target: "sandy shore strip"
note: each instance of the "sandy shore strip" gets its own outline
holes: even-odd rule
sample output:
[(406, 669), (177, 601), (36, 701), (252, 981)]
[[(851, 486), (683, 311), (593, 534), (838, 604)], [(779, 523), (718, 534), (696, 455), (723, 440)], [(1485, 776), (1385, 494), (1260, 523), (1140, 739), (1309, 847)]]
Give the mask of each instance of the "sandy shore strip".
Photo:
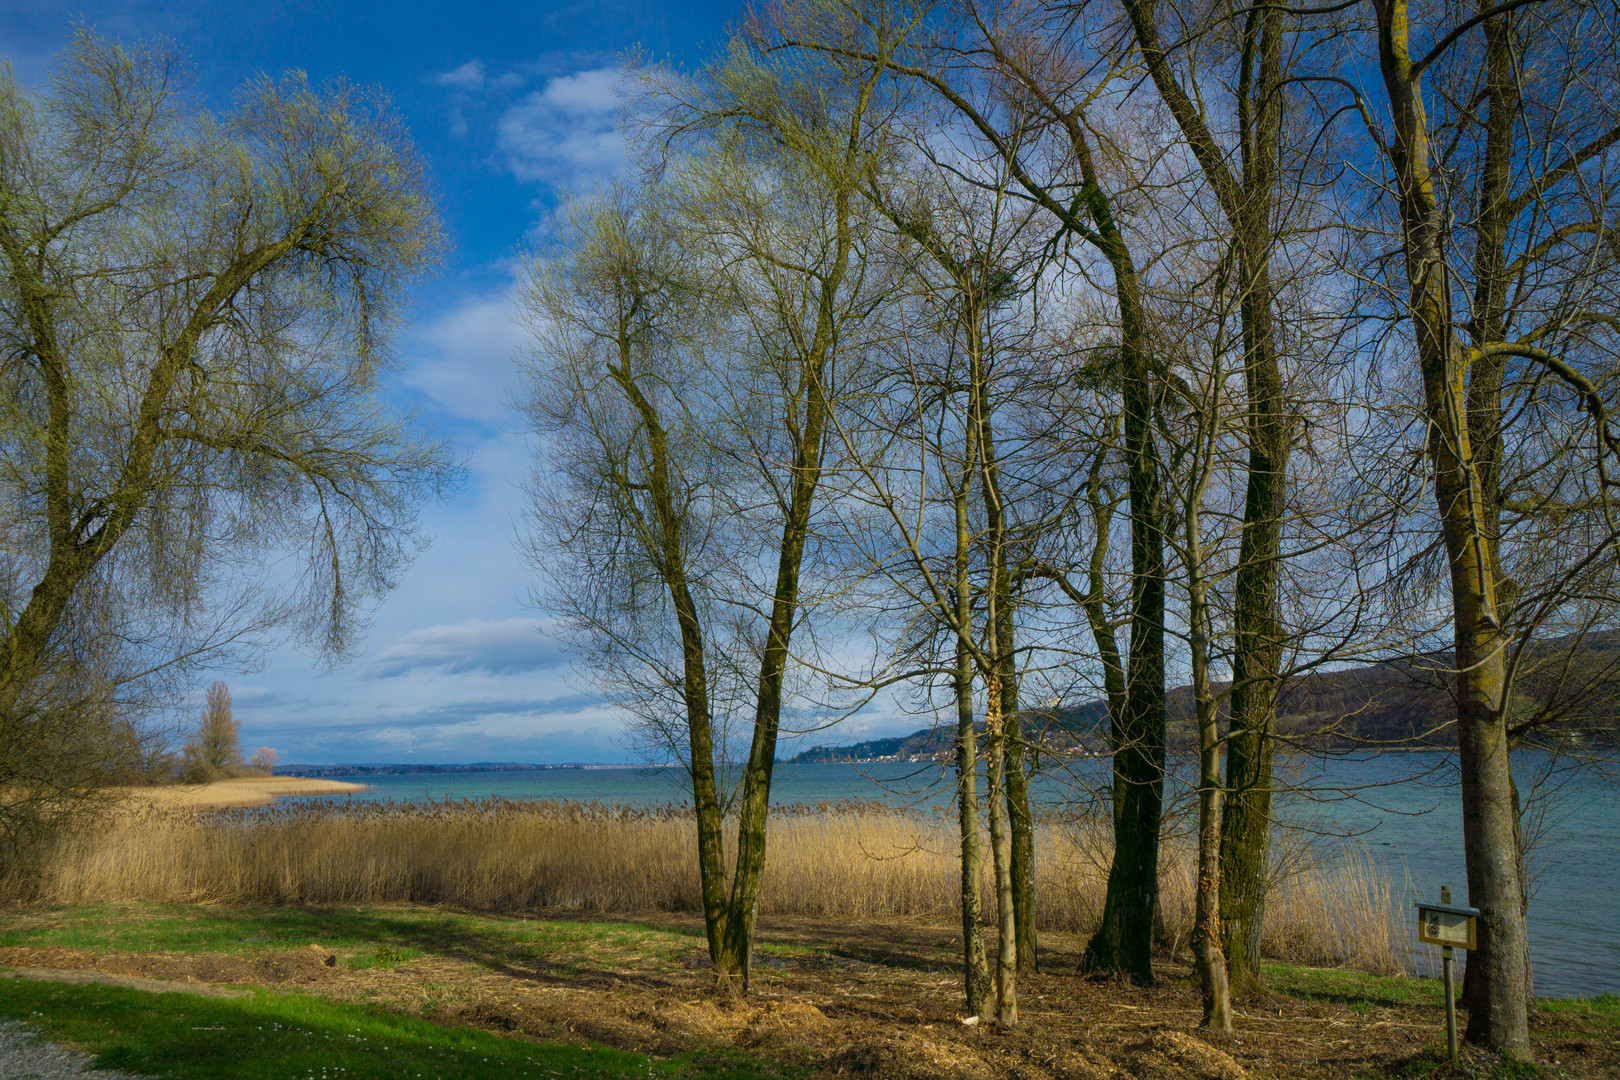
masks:
[(130, 802), (160, 808), (194, 808), (203, 809), (265, 806), (282, 796), (344, 795), (366, 790), (366, 785), (336, 780), (292, 777), (243, 777), (204, 784), (125, 788), (122, 793)]

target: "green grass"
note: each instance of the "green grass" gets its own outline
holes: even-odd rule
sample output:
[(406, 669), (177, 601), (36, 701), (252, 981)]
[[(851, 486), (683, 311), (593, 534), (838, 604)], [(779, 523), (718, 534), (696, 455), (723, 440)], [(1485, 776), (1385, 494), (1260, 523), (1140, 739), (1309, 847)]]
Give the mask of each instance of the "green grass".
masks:
[(691, 931), (618, 922), (574, 922), (471, 915), (425, 908), (329, 908), (279, 907), (222, 908), (154, 905), (104, 905), (0, 915), (0, 946), (56, 946), (92, 951), (215, 953), (233, 955), (302, 948), (316, 942), (336, 953), (349, 968), (389, 967), (426, 955), (454, 957), (498, 970), (516, 964), (564, 975), (578, 968), (578, 960), (587, 954), (600, 962), (637, 956), (655, 962), (679, 956), (696, 945)]
[[(475, 915), (420, 907), (209, 907), (174, 905), (130, 904), (0, 912), (0, 946), (52, 946), (91, 951), (208, 953), (247, 956), (268, 951), (300, 949), (316, 943), (335, 953), (347, 969), (390, 968), (424, 956), (438, 956), (476, 963), (494, 971), (537, 970), (553, 975), (588, 974), (606, 964), (671, 964), (704, 943), (700, 930), (622, 922), (597, 922)], [(761, 955), (797, 955), (823, 951), (805, 944), (760, 944), (755, 949)]]
[(1398, 976), (1382, 976), (1346, 969), (1327, 969), (1278, 964), (1262, 966), (1263, 980), (1274, 992), (1300, 998), (1331, 1001), (1356, 1007), (1422, 1005), (1443, 1009), (1443, 989), (1439, 980)]
[(1537, 1008), (1555, 1021), (1576, 1021), (1589, 1030), (1607, 1028), (1620, 1031), (1620, 994), (1604, 993), (1591, 998), (1538, 999)]
[(452, 1028), (371, 1008), (327, 1001), (305, 995), (258, 991), (250, 998), (223, 999), (180, 993), (158, 994), (124, 988), (8, 980), (0, 997), (0, 1018), (24, 1022), (47, 1036), (70, 1043), (94, 1055), (97, 1067), (118, 1068), (167, 1080), (283, 1080), (294, 1078), (333, 1080), (470, 1080), (494, 1077), (541, 1080), (557, 1077), (759, 1080), (792, 1074), (744, 1056), (660, 1059), (601, 1047), (545, 1044), (463, 1028)]
[[(1274, 992), (1300, 998), (1333, 1001), (1345, 1004), (1358, 1014), (1376, 1005), (1413, 1005), (1444, 1009), (1443, 986), (1439, 979), (1401, 976), (1381, 976), (1344, 969), (1325, 969), (1286, 965), (1267, 965), (1262, 969), (1266, 983)], [(1538, 1011), (1557, 1021), (1570, 1021), (1587, 1030), (1607, 1028), (1620, 1030), (1620, 994), (1604, 993), (1591, 998), (1539, 998), (1536, 1003)]]

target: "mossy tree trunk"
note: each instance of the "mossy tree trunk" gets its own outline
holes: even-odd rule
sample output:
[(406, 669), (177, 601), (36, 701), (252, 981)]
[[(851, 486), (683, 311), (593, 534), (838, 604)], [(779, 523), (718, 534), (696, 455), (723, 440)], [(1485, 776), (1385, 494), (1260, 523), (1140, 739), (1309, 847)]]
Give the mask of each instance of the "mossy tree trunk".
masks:
[[(1219, 873), (1223, 944), (1233, 980), (1240, 988), (1253, 987), (1259, 976), (1259, 948), (1269, 867), (1274, 722), (1283, 637), (1278, 608), (1278, 579), (1289, 439), (1289, 425), (1274, 330), (1275, 296), (1270, 269), (1278, 184), (1278, 152), (1284, 109), (1282, 46), (1286, 28), (1283, 8), (1253, 5), (1243, 16), (1234, 91), (1239, 167), (1235, 174), (1199, 108), (1182, 84), (1157, 31), (1157, 0), (1125, 0), (1125, 7), (1149, 73), (1215, 193), (1235, 240), (1247, 403), (1245, 427), (1248, 449), (1245, 507), (1234, 593), (1233, 679)], [(1184, 77), (1198, 79), (1195, 68)]]
[(1420, 76), (1423, 70), (1409, 55), (1409, 13), (1406, 0), (1374, 0), (1381, 71), (1388, 99), (1393, 137), (1388, 148), (1401, 215), (1409, 303), (1422, 377), (1436, 500), (1450, 572), (1455, 650), (1458, 754), (1461, 771), (1464, 848), (1471, 905), (1480, 908), (1479, 947), (1470, 958), (1484, 984), (1469, 1018), (1466, 1038), (1517, 1059), (1530, 1054), (1525, 991), (1528, 953), (1520, 888), (1508, 738), (1500, 707), (1504, 693), (1503, 634), (1496, 604), (1496, 560), (1481, 512), (1482, 499), (1468, 421), (1467, 364), (1454, 330), (1445, 251), (1446, 219), (1436, 190)]

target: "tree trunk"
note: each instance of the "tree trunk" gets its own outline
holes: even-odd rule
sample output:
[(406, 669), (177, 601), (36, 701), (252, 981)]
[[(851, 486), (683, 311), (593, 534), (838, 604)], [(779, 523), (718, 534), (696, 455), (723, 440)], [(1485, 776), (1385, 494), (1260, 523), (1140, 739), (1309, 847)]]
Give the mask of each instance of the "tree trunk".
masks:
[[(1193, 944), (1195, 963), (1203, 999), (1202, 1026), (1224, 1035), (1232, 1032), (1228, 968), (1221, 941), (1221, 807), (1223, 792), (1220, 755), (1221, 743), (1217, 709), (1210, 678), (1210, 628), (1198, 507), (1207, 486), (1208, 471), (1190, 493), (1185, 516), (1189, 611), (1189, 638), (1197, 729), (1199, 737), (1198, 830), (1197, 876)], [(1209, 417), (1209, 430), (1215, 430), (1214, 417)]]
[(1248, 465), (1245, 510), (1234, 592), (1234, 647), (1231, 734), (1227, 749), (1227, 793), (1222, 832), (1221, 902), (1222, 940), (1229, 967), (1241, 988), (1259, 987), (1260, 946), (1269, 873), (1275, 713), (1283, 637), (1277, 597), (1289, 443), (1288, 421), (1274, 327), (1275, 294), (1269, 269), (1274, 240), (1272, 217), (1277, 199), (1277, 162), (1284, 108), (1282, 48), (1286, 17), (1282, 7), (1251, 8), (1245, 27), (1244, 64), (1239, 83), (1242, 184), (1237, 211), (1229, 215), (1238, 238), (1247, 410)]
[(1408, 50), (1406, 0), (1375, 0), (1382, 74), (1389, 100), (1394, 138), (1390, 148), (1402, 218), (1411, 313), (1422, 374), (1436, 497), (1450, 569), (1457, 677), (1458, 750), (1462, 781), (1463, 835), (1470, 903), (1481, 910), (1478, 948), (1470, 959), (1484, 982), (1478, 1007), (1470, 1010), (1466, 1037), (1516, 1059), (1529, 1055), (1525, 993), (1527, 953), (1514, 833), (1515, 826), (1507, 733), (1500, 709), (1504, 687), (1503, 640), (1495, 602), (1495, 558), (1480, 518), (1481, 496), (1474, 467), (1467, 414), (1466, 367), (1453, 329), (1444, 250), (1445, 217), (1434, 190), (1424, 103)]
[(1082, 178), (1080, 196), (1096, 228), (1088, 240), (1110, 262), (1119, 312), (1125, 454), (1127, 461), (1131, 559), (1130, 639), (1127, 656), (1123, 709), (1110, 711), (1110, 740), (1113, 757), (1113, 817), (1115, 842), (1102, 921), (1081, 959), (1082, 970), (1121, 973), (1141, 983), (1152, 982), (1151, 951), (1158, 891), (1157, 866), (1164, 777), (1165, 735), (1164, 638), (1165, 572), (1159, 460), (1152, 436), (1155, 376), (1135, 263), (1101, 184), (1078, 113), (1062, 119)]
[(1007, 553), (1009, 527), (998, 467), (984, 351), (976, 319), (971, 337), (973, 406), (982, 477), (981, 489), (985, 506), (994, 606), (992, 661), (998, 669), (999, 706), (1003, 727), (1004, 778), (1010, 833), (1011, 885), (1016, 916), (1018, 970), (1032, 973), (1037, 970), (1036, 938), (1033, 915), (1033, 824), (1029, 804), (1022, 726), (1019, 717), (1016, 634)]
[(1124, 424), (1129, 471), (1132, 565), (1131, 627), (1123, 711), (1110, 717), (1110, 739), (1113, 758), (1113, 811), (1115, 848), (1111, 862), (1102, 921), (1082, 957), (1082, 968), (1092, 972), (1119, 972), (1142, 984), (1152, 982), (1151, 952), (1158, 887), (1157, 871), (1165, 758), (1164, 609), (1165, 603), (1163, 537), (1160, 521), (1158, 464), (1149, 429), (1151, 398), (1144, 365), (1127, 369)]
[(680, 518), (671, 484), (667, 434), (654, 405), (640, 390), (635, 375), (628, 325), (619, 327), (619, 366), (607, 371), (640, 415), (648, 446), (647, 492), (653, 507), (654, 522), (641, 524), (644, 539), (669, 592), (679, 628), (683, 657), (682, 687), (689, 739), (689, 764), (697, 832), (699, 872), (707, 941), (712, 962), (723, 972), (731, 971), (724, 941), (727, 921), (723, 828), (714, 761), (711, 711), (707, 693), (705, 646), (701, 620), (689, 587)]
[[(1229, 793), (1224, 801), (1220, 856), (1222, 944), (1228, 958), (1231, 978), (1240, 993), (1258, 988), (1265, 901), (1270, 871), (1269, 839), (1270, 835), (1274, 744), (1270, 731), (1271, 713), (1256, 716), (1253, 710), (1240, 717), (1238, 695), (1234, 688), (1231, 727), (1227, 746), (1225, 783)], [(1239, 659), (1251, 659), (1240, 651), (1234, 659), (1234, 682), (1250, 675)]]
[(997, 484), (989, 414), (988, 376), (977, 328), (969, 337), (972, 366), (970, 412), (989, 525), (988, 579), (984, 593), (986, 602), (986, 642), (989, 662), (985, 673), (988, 776), (987, 805), (997, 899), (998, 939), (996, 978), (996, 1023), (1005, 1030), (1017, 1023), (1016, 981), (1019, 968), (1019, 915), (1009, 808), (1011, 804), (1007, 782), (1007, 688), (1002, 681), (1010, 658), (1002, 652), (1011, 637), (1010, 588), (1006, 572), (1004, 508)]
[(1233, 980), (1241, 987), (1254, 987), (1259, 976), (1259, 947), (1269, 864), (1274, 723), (1282, 640), (1277, 591), (1289, 434), (1273, 326), (1275, 295), (1269, 272), (1277, 182), (1277, 155), (1284, 106), (1282, 48), (1286, 13), (1281, 6), (1250, 7), (1245, 20), (1235, 92), (1242, 176), (1234, 177), (1199, 108), (1179, 83), (1156, 27), (1157, 0), (1124, 0), (1147, 69), (1212, 186), (1236, 239), (1248, 406), (1246, 420), (1249, 455), (1245, 508), (1234, 594), (1234, 659), (1221, 858), (1222, 937)]
[[(1479, 210), (1474, 226), (1474, 305), (1469, 326), (1476, 346), (1500, 343), (1506, 338), (1509, 278), (1506, 246), (1511, 220), (1514, 125), (1521, 107), (1509, 12), (1482, 23), (1485, 44), (1485, 144), (1479, 179)], [(1500, 618), (1505, 620), (1512, 598), (1502, 592), (1506, 577), (1500, 565), (1500, 474), (1503, 444), (1502, 396), (1507, 356), (1483, 352), (1473, 358), (1468, 374), (1467, 420), (1479, 493), (1477, 528), (1488, 542)], [(1462, 998), (1470, 1013), (1487, 1008), (1485, 966), (1469, 961), (1464, 970)], [(1527, 915), (1527, 883), (1524, 878), (1521, 814), (1517, 786), (1512, 786), (1515, 858), (1519, 878), (1522, 910)], [(1529, 956), (1525, 956), (1526, 1011), (1533, 1002)]]
[[(1521, 908), (1528, 933), (1529, 879), (1526, 870), (1523, 830), (1523, 811), (1517, 784), (1513, 781), (1512, 794), (1515, 816), (1515, 829), (1514, 833), (1517, 869), (1521, 895)], [(1465, 1009), (1486, 1008), (1484, 995), (1486, 986), (1483, 967), (1469, 963), (1465, 956), (1461, 997)], [(1533, 958), (1527, 953), (1525, 965), (1525, 998), (1527, 1014), (1533, 1017), (1536, 1013), (1534, 983)]]
[(1200, 742), (1198, 877), (1194, 933), (1194, 947), (1204, 1006), (1202, 1025), (1228, 1035), (1232, 1030), (1228, 969), (1221, 943), (1222, 924), (1220, 911), (1221, 871), (1220, 865), (1222, 784), (1220, 758), (1220, 741), (1214, 700), (1207, 693), (1207, 655), (1203, 662), (1206, 695), (1197, 704)]
[[(821, 443), (827, 414), (822, 368), (819, 362), (806, 370), (803, 379), (807, 408), (795, 459), (792, 495), (783, 529), (771, 618), (759, 676), (753, 734), (738, 815), (737, 855), (721, 962), (724, 973), (739, 980), (745, 993), (750, 979), (752, 941), (766, 858), (766, 828), (789, 644), (797, 609), (802, 557), (809, 529), (811, 508), (821, 471)], [(830, 309), (831, 295), (823, 295), (823, 308)]]
[(1017, 965), (1021, 972), (1038, 973), (1037, 942), (1034, 915), (1034, 829), (1029, 800), (1023, 730), (1017, 709), (1017, 693), (1015, 677), (1005, 673), (1002, 678), (1012, 682), (1014, 688), (1003, 696), (1006, 738), (1006, 795), (1011, 837), (1010, 868), (1017, 928)]
[[(972, 450), (965, 456), (964, 475), (955, 500), (956, 519), (955, 600), (958, 627), (955, 660), (954, 685), (957, 710), (956, 756), (960, 841), (960, 886), (965, 1004), (969, 1016), (981, 1016), (990, 987), (983, 922), (981, 883), (982, 878), (976, 776), (978, 758), (973, 696), (973, 666), (970, 647), (972, 616), (969, 562), (971, 543), (967, 512), (967, 491), (971, 474)], [(974, 441), (970, 427), (969, 445)]]
[(990, 835), (997, 901), (998, 925), (998, 946), (995, 979), (996, 1001), (996, 1023), (1005, 1030), (1017, 1024), (1017, 936), (1016, 913), (1011, 874), (1011, 850), (1004, 790), (1004, 747), (1005, 733), (1001, 716), (999, 688), (991, 677), (987, 691), (987, 797)]

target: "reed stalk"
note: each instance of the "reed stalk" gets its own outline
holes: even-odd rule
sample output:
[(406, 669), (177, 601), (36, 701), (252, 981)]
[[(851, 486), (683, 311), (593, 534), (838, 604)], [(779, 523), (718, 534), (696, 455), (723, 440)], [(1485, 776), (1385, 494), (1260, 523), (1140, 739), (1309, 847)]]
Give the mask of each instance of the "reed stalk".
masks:
[[(317, 801), (209, 811), (151, 804), (128, 811), (102, 828), (65, 839), (30, 893), (35, 902), (59, 905), (129, 902), (237, 905), (435, 903), (473, 910), (625, 914), (701, 908), (691, 811), (671, 807), (646, 809), (603, 804), (493, 799), (421, 805)], [(854, 919), (955, 916), (960, 899), (957, 824), (952, 817), (861, 800), (774, 808), (771, 853), (760, 903), (761, 914)], [(1334, 856), (1294, 867), (1276, 878), (1267, 911), (1262, 950), (1270, 957), (1393, 973), (1409, 970), (1404, 895), (1364, 850), (1348, 847)], [(1101, 819), (1049, 816), (1035, 822), (1037, 926), (1088, 936), (1101, 918), (1110, 853), (1111, 831)], [(1186, 949), (1194, 916), (1194, 853), (1190, 840), (1169, 839), (1162, 852), (1156, 936), (1175, 955)], [(981, 886), (985, 911), (995, 910), (988, 865)], [(728, 859), (735, 830), (727, 828)]]

